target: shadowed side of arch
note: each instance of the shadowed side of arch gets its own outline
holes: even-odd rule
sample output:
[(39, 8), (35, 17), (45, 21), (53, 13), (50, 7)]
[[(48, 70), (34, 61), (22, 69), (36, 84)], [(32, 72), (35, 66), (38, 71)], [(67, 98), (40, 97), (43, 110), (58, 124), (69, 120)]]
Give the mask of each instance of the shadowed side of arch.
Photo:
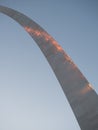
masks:
[(19, 23), (31, 36), (37, 44), (45, 56), (48, 61), (58, 80), (63, 90), (63, 91), (67, 98), (74, 113), (79, 124), (81, 129), (84, 130), (97, 130), (98, 128), (98, 96), (89, 83), (76, 66), (71, 59), (64, 51), (60, 45), (42, 28), (36, 23), (32, 20), (23, 14), (19, 12), (14, 10), (7, 7), (0, 6), (0, 12), (5, 14), (9, 16)]

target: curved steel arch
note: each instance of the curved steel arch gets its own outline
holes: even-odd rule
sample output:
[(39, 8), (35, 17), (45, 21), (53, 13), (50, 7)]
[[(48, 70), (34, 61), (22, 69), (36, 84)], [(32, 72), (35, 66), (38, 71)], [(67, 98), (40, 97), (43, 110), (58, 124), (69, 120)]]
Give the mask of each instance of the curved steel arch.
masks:
[(67, 98), (79, 124), (82, 130), (98, 130), (98, 96), (89, 83), (76, 66), (71, 59), (64, 51), (61, 47), (49, 34), (36, 23), (32, 20), (23, 14), (19, 12), (9, 8), (8, 7), (0, 6), (0, 12), (1, 12), (9, 16), (19, 23), (31, 36), (35, 41), (40, 48), (43, 53), (48, 61), (56, 76)]

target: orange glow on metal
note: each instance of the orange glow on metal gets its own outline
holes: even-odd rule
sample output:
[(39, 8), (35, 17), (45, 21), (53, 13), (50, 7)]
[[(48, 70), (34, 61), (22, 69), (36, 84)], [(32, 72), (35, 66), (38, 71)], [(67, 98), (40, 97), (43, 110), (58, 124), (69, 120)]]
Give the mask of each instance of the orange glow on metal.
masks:
[(71, 64), (73, 64), (73, 69), (77, 68), (77, 66), (75, 65), (70, 57), (71, 56), (66, 55), (62, 48), (49, 34), (47, 32), (36, 29), (34, 29), (28, 26), (25, 26), (24, 29), (29, 33), (38, 37), (43, 38), (46, 42), (47, 43), (48, 42), (54, 46), (55, 46), (55, 47), (57, 51), (58, 52), (62, 52), (63, 53), (64, 52), (64, 56), (67, 61)]
[[(34, 29), (27, 26), (24, 27), (25, 29), (28, 33), (36, 35), (37, 37), (41, 37), (44, 38), (44, 39), (47, 43), (49, 41), (51, 45), (52, 43), (53, 47), (54, 45), (55, 47), (58, 53), (59, 52), (63, 52), (63, 50), (61, 46), (48, 34), (46, 32), (38, 30), (39, 29)], [(73, 67), (76, 68), (76, 66), (71, 59), (70, 56), (64, 54), (65, 59), (71, 64), (73, 64)]]
[(51, 41), (49, 42), (54, 45), (56, 47), (57, 51), (62, 51), (62, 47), (59, 45), (58, 44), (50, 35), (45, 32), (42, 32), (36, 29), (35, 30), (29, 27), (26, 26), (24, 27), (25, 29), (28, 33), (36, 35), (38, 37), (45, 37), (43, 38), (47, 41)]
[(32, 29), (26, 26), (27, 27), (24, 27), (27, 32), (31, 33), (32, 31)]
[(92, 88), (90, 84), (88, 84), (88, 85), (84, 87), (81, 91), (81, 94), (85, 94), (93, 90), (92, 89)]
[(56, 47), (58, 51), (63, 51), (62, 47), (59, 45), (58, 44), (55, 40), (52, 40), (52, 44)]
[(37, 30), (35, 30), (31, 28), (26, 26), (27, 27), (24, 27), (27, 32), (29, 33), (33, 33), (37, 36), (41, 36), (42, 34)]
[[(63, 50), (61, 46), (47, 33), (43, 31), (37, 30), (39, 29), (34, 29), (27, 26), (24, 27), (25, 29), (28, 33), (36, 35), (37, 37), (41, 37), (45, 39), (43, 40), (46, 40), (46, 42), (50, 41), (50, 45), (51, 43), (54, 47), (55, 45), (55, 49), (56, 48), (58, 52), (63, 52)], [(71, 56), (69, 56), (65, 54), (64, 55), (65, 59), (71, 64), (73, 64), (73, 67), (74, 69), (78, 67), (75, 65), (70, 57)]]

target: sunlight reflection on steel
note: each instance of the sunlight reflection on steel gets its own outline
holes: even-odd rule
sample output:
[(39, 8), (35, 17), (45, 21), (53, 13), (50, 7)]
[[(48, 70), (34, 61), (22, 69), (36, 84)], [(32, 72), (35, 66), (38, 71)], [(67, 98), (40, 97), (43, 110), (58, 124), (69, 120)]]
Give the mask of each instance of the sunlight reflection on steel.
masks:
[(63, 91), (67, 98), (73, 111), (80, 126), (82, 130), (98, 130), (98, 96), (92, 87), (87, 80), (80, 71), (77, 67), (73, 62), (70, 57), (66, 54), (62, 48), (47, 32), (36, 23), (32, 20), (26, 16), (12, 9), (6, 7), (0, 6), (0, 12), (1, 12), (9, 16), (19, 23), (20, 25), (24, 27), (24, 28), (31, 36), (35, 41), (40, 48), (43, 53), (51, 66), (63, 90)]

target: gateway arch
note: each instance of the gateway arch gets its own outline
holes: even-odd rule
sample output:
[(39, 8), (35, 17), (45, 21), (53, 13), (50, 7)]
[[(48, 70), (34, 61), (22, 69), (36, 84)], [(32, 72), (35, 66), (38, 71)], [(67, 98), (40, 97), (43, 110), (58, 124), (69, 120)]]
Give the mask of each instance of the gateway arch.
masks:
[(80, 126), (81, 130), (98, 130), (98, 96), (90, 84), (77, 67), (73, 62), (70, 57), (66, 54), (60, 45), (42, 28), (36, 23), (32, 20), (23, 14), (10, 8), (2, 6), (0, 6), (0, 12), (5, 14), (7, 15), (19, 23), (31, 36), (37, 44), (41, 50), (48, 61), (58, 80), (63, 90), (63, 91), (67, 98), (73, 111), (76, 118)]

